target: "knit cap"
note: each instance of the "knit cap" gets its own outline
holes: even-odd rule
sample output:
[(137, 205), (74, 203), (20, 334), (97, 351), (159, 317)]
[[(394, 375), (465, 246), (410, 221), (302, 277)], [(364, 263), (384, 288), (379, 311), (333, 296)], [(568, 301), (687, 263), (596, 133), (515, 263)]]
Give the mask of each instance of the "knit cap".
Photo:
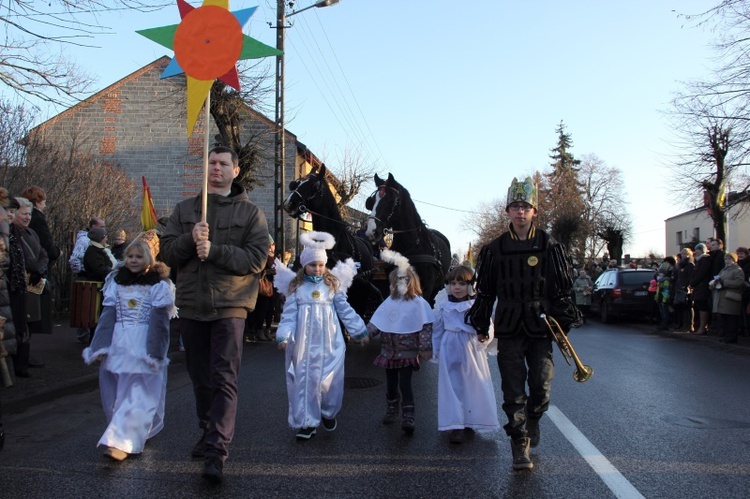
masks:
[(300, 242), (305, 246), (300, 255), (300, 262), (303, 267), (314, 262), (327, 262), (327, 255), (326, 250), (332, 249), (335, 244), (335, 239), (331, 234), (324, 232), (311, 231), (300, 234)]

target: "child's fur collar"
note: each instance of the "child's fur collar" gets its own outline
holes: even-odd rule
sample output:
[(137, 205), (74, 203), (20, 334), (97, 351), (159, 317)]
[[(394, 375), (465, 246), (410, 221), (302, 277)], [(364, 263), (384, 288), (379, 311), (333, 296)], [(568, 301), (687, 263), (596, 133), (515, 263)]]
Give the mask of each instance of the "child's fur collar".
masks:
[(156, 262), (146, 273), (140, 274), (134, 274), (125, 266), (120, 267), (114, 279), (116, 283), (126, 286), (129, 285), (153, 285), (169, 277), (170, 268), (162, 262)]

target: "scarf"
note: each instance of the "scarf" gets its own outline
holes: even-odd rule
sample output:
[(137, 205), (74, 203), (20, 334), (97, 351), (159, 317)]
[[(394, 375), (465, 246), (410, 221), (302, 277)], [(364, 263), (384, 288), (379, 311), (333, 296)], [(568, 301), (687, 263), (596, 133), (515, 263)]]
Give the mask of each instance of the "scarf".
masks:
[(10, 265), (8, 273), (9, 287), (11, 293), (18, 294), (23, 294), (27, 290), (26, 286), (25, 261), (24, 253), (20, 236), (17, 232), (18, 230), (15, 226), (11, 225), (9, 232), (9, 246), (8, 251), (10, 258)]

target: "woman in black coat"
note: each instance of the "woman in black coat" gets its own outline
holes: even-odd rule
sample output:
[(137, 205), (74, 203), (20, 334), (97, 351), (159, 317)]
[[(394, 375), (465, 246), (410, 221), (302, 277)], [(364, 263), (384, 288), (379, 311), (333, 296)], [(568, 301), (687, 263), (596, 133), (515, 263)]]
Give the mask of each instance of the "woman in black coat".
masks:
[(709, 320), (712, 308), (711, 297), (711, 292), (709, 288), (709, 282), (713, 279), (713, 275), (711, 263), (711, 258), (707, 251), (706, 244), (700, 243), (696, 245), (694, 252), (695, 264), (695, 270), (690, 281), (690, 287), (692, 291), (693, 305), (694, 312), (699, 316), (699, 325), (695, 332), (697, 334), (707, 334)]
[[(22, 190), (21, 197), (28, 199), (33, 205), (29, 228), (36, 232), (42, 247), (46, 252), (49, 259), (49, 267), (51, 267), (61, 254), (60, 249), (56, 246), (52, 237), (45, 213), (47, 197), (45, 191), (41, 188), (37, 186), (32, 186)], [(52, 283), (48, 282), (40, 296), (40, 303), (41, 319), (30, 324), (32, 334), (52, 334)]]

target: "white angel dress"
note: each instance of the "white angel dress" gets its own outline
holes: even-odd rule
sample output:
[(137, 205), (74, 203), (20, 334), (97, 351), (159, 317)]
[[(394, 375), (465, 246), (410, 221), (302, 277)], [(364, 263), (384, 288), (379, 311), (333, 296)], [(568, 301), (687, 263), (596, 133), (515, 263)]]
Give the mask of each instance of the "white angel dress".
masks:
[(436, 298), (435, 312), (436, 320), (433, 326), (433, 354), (438, 363), (438, 431), (458, 430), (468, 428), (478, 431), (497, 431), (501, 428), (498, 419), (497, 405), (487, 357), (487, 346), (492, 338), (484, 343), (478, 341), (476, 332), (472, 326), (465, 324), (464, 317), (466, 312), (473, 305), (474, 299), (456, 302), (448, 301), (446, 291), (442, 290)]
[(102, 404), (108, 425), (97, 445), (117, 448), (129, 454), (141, 453), (147, 440), (157, 434), (164, 426), (165, 401), (167, 377), (169, 334), (169, 319), (176, 317), (174, 286), (167, 278), (152, 285), (138, 284), (124, 286), (116, 283), (113, 278), (114, 272), (107, 277), (103, 290), (103, 311), (91, 346), (83, 351), (84, 360), (89, 364), (98, 359), (102, 359), (99, 376)]
[[(362, 338), (366, 335), (366, 325), (348, 303), (345, 291), (334, 292), (323, 282), (316, 283), (305, 280), (293, 293), (289, 293), (286, 279), (282, 278), (284, 284), (280, 291), (287, 295), (286, 300), (276, 334), (277, 342), (288, 342), (285, 352), (286, 381), (289, 403), (288, 423), (294, 429), (318, 427), (322, 418), (333, 419), (341, 411), (344, 389), (344, 370), (346, 346), (339, 319), (354, 340)], [(281, 269), (277, 260), (277, 276), (289, 271), (285, 268)], [(342, 279), (342, 289), (346, 289), (352, 280)]]

